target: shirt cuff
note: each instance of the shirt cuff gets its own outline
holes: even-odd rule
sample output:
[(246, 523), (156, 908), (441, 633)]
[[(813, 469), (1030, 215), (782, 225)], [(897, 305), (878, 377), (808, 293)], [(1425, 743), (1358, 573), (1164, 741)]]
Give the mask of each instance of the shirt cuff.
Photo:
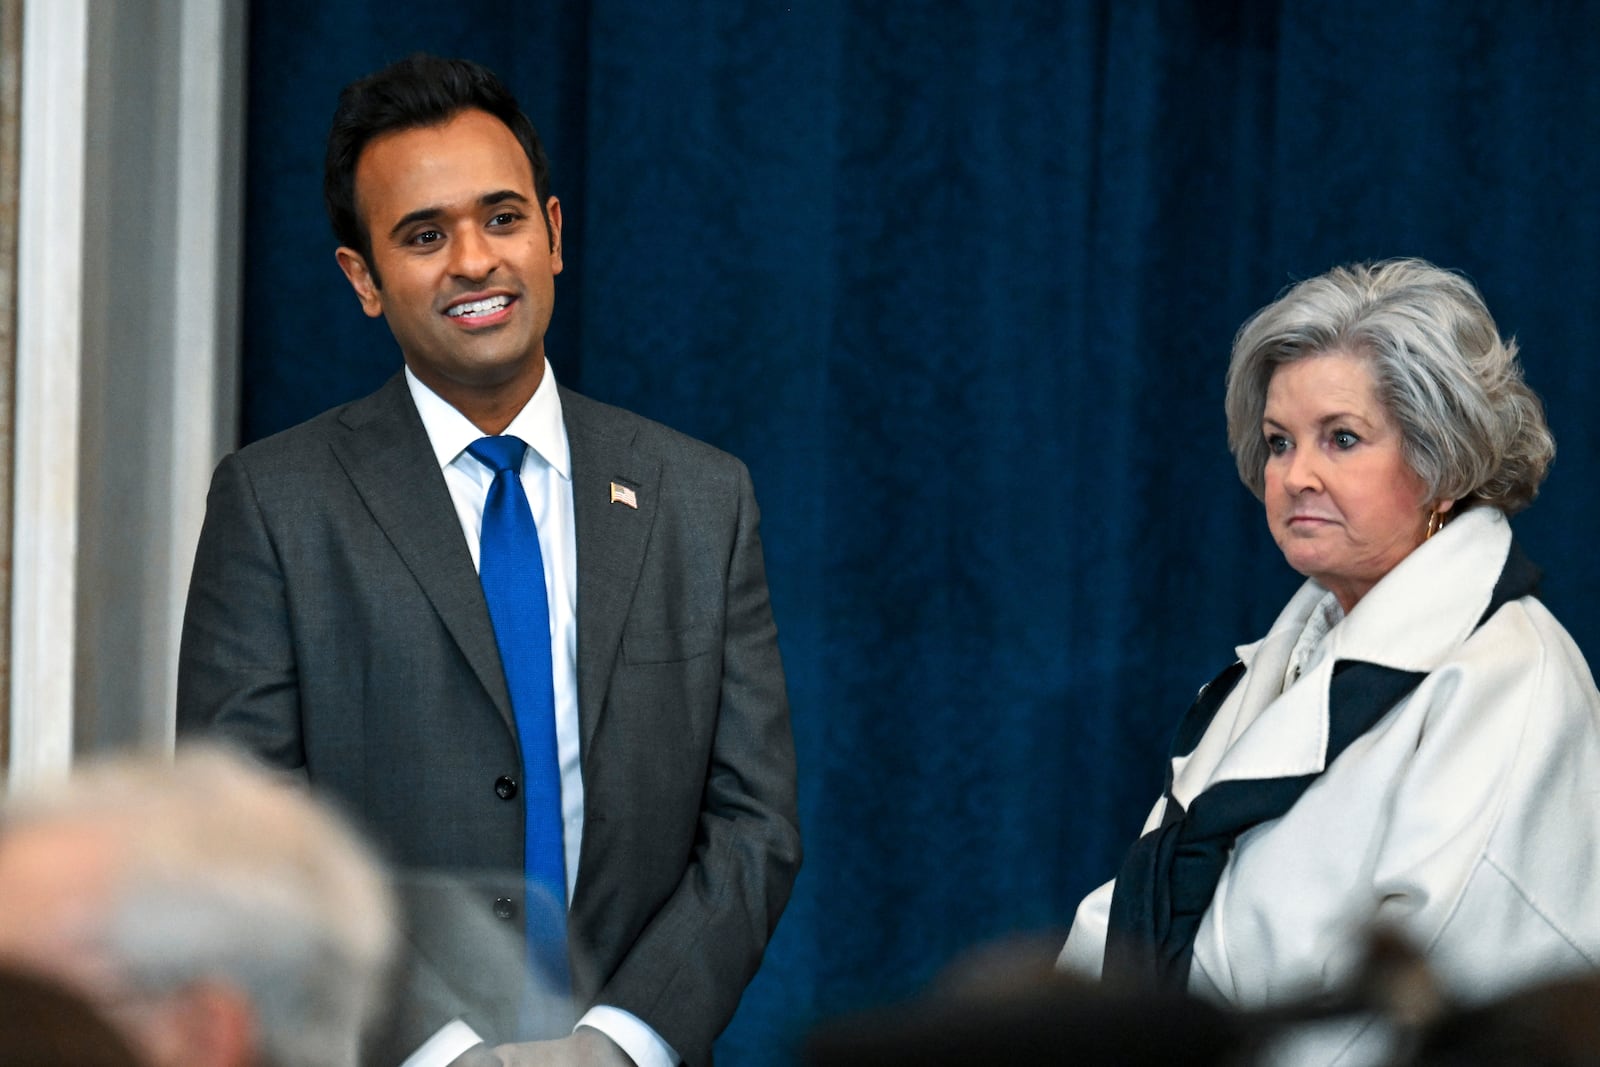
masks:
[[(633, 1061), (637, 1067), (676, 1067), (681, 1061), (677, 1053), (646, 1023), (627, 1011), (604, 1005), (598, 1005), (589, 1009), (579, 1021), (577, 1026), (587, 1026), (602, 1032), (620, 1047)], [(401, 1067), (413, 1067), (409, 1063)]]
[(447, 1024), (435, 1033), (405, 1059), (399, 1067), (445, 1067), (467, 1050), (482, 1043), (482, 1038), (464, 1021), (458, 1018)]

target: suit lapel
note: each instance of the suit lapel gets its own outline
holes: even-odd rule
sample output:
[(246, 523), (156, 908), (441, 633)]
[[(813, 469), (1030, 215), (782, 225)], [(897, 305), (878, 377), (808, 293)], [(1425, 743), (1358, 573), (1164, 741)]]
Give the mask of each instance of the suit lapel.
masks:
[[(560, 393), (571, 453), (577, 550), (578, 698), (583, 757), (587, 762), (620, 644), (622, 632), (641, 572), (645, 549), (659, 502), (659, 462), (633, 448), (634, 429), (604, 406), (564, 389)], [(612, 484), (632, 490), (637, 507), (612, 500)]]
[(348, 407), (341, 420), (350, 433), (333, 440), (333, 450), (374, 519), (424, 592), (509, 727), (514, 721), (499, 656), (481, 587), (439, 466), (401, 373), (376, 393)]

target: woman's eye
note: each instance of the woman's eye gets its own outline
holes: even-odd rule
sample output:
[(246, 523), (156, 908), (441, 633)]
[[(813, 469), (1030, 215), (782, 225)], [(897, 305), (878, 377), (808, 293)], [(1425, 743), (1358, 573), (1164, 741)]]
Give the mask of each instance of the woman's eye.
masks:
[(1361, 440), (1353, 433), (1346, 430), (1337, 430), (1332, 436), (1332, 440), (1336, 447), (1342, 450), (1347, 450), (1355, 446)]
[(1266, 436), (1266, 442), (1269, 452), (1273, 455), (1280, 455), (1286, 452), (1289, 446), (1288, 440), (1284, 435), (1270, 434)]

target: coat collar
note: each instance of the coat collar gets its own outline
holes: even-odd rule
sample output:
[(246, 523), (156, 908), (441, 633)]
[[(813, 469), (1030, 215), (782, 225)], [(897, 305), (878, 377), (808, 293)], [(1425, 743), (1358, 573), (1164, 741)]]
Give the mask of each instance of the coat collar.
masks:
[(1511, 546), (1511, 529), (1502, 513), (1488, 507), (1471, 508), (1405, 558), (1369, 592), (1329, 634), (1326, 653), (1290, 690), (1279, 692), (1291, 652), (1309, 616), (1328, 591), (1309, 579), (1290, 601), (1263, 639), (1235, 650), (1248, 671), (1191, 754), (1174, 760), (1174, 795), (1185, 805), (1204, 787), (1219, 781), (1283, 777), (1318, 773), (1325, 769), (1329, 727), (1329, 688), (1336, 662), (1355, 660), (1403, 671), (1427, 673), (1441, 665), (1473, 631), (1487, 608)]
[(1406, 557), (1359, 601), (1344, 622), (1330, 633), (1330, 658), (1361, 660), (1403, 670), (1428, 672), (1439, 666), (1471, 633), (1487, 608), (1510, 549), (1512, 537), (1509, 524), (1500, 510), (1477, 506), (1466, 511)]
[(377, 392), (344, 408), (338, 420), (350, 432), (333, 438), (332, 450), (374, 519), (414, 577), (508, 725), (514, 720), (486, 603), (443, 476), (402, 374), (396, 374)]

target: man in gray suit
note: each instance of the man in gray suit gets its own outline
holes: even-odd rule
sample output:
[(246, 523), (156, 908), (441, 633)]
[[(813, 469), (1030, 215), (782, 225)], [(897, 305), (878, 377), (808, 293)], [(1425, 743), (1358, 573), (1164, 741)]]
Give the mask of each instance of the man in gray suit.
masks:
[[(189, 594), (180, 659), (179, 729), (220, 732), (341, 801), (418, 883), (465, 874), (476, 915), (417, 904), (439, 896), (412, 888), (413, 980), (384, 1054), (415, 1064), (497, 1056), (503, 1063), (708, 1063), (786, 903), (800, 860), (792, 737), (751, 482), (740, 461), (660, 425), (556, 387), (543, 350), (561, 265), (561, 214), (536, 133), (508, 91), (475, 64), (416, 55), (345, 88), (330, 134), (325, 189), (341, 266), (367, 315), (386, 318), (406, 367), (377, 392), (223, 459), (214, 476)], [(504, 929), (518, 945), (526, 915), (542, 903), (523, 888), (526, 779), (512, 695), (480, 576), (480, 526), (496, 473), (467, 450), (481, 437), (512, 435), (529, 446), (517, 472), (534, 517), (547, 595), (570, 983), (577, 1026), (550, 1040), (530, 1041), (523, 990), (490, 963), (469, 919)]]

